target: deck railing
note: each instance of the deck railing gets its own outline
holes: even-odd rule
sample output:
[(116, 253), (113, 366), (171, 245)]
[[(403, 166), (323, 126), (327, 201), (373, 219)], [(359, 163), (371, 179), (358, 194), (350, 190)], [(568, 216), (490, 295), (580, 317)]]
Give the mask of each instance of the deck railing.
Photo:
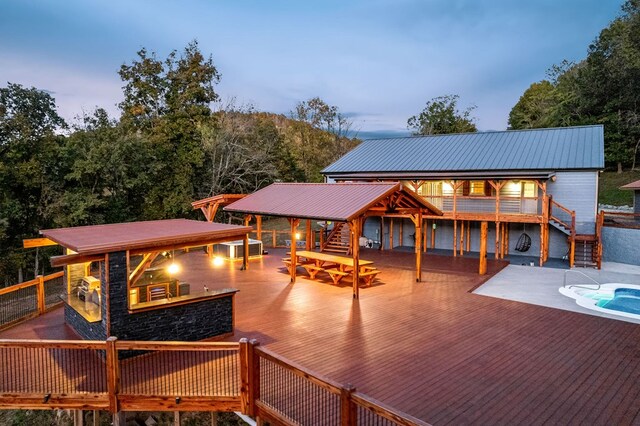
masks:
[(120, 341), (113, 337), (105, 341), (0, 340), (0, 409), (64, 409), (124, 411), (238, 411), (276, 424), (293, 425), (351, 425), (374, 426), (382, 425), (423, 426), (427, 424), (358, 392), (350, 385), (342, 385), (289, 361), (251, 341), (242, 338), (239, 343), (195, 342), (158, 342)]
[(63, 271), (44, 276), (39, 276), (32, 280), (0, 289), (0, 329), (8, 327), (15, 323), (41, 314), (63, 302), (60, 297), (64, 292)]
[(249, 342), (249, 350), (253, 352), (254, 368), (249, 377), (249, 382), (253, 381), (255, 392), (253, 402), (248, 408), (248, 412), (276, 424), (317, 425), (328, 425), (391, 426), (395, 425), (412, 426), (423, 426), (428, 424), (391, 408), (363, 394), (359, 393), (350, 385), (341, 385), (287, 360), (266, 349), (258, 347), (254, 342)]
[(602, 219), (602, 226), (611, 227), (625, 228), (630, 229), (640, 229), (640, 213), (613, 212), (609, 211), (602, 211), (600, 212)]

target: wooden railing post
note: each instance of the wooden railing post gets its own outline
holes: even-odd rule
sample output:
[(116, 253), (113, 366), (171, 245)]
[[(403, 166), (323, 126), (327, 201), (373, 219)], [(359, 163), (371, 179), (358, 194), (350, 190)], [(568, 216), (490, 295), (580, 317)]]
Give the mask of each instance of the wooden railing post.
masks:
[(351, 397), (355, 389), (352, 384), (346, 384), (341, 390), (340, 396), (341, 402), (341, 426), (355, 426), (357, 423), (357, 411), (356, 406), (353, 402)]
[(260, 361), (259, 357), (256, 353), (256, 349), (259, 344), (257, 340), (253, 339), (249, 341), (248, 377), (249, 390), (248, 397), (248, 415), (255, 418), (256, 408), (256, 402), (260, 397)]
[(252, 367), (249, 363), (252, 358), (252, 352), (247, 338), (242, 338), (239, 342), (239, 352), (240, 374), (240, 389), (241, 411), (244, 414), (248, 414), (250, 410), (250, 394), (249, 371)]
[(116, 414), (119, 410), (118, 401), (118, 397), (120, 382), (120, 376), (118, 356), (116, 346), (117, 338), (112, 336), (106, 340), (106, 358), (107, 380), (107, 386), (109, 402), (109, 410), (112, 414)]
[(44, 288), (44, 277), (41, 275), (37, 275), (37, 301), (38, 311), (40, 315), (44, 314), (46, 309), (45, 293)]

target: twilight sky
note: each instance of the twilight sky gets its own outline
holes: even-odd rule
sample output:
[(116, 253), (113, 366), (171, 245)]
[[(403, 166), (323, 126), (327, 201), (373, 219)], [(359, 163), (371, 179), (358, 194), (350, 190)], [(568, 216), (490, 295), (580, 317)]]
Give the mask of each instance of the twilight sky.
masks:
[(180, 49), (195, 37), (206, 55), (210, 53), (223, 78), (217, 88), (223, 98), (235, 97), (240, 103), (251, 103), (261, 110), (287, 114), (298, 101), (318, 96), (352, 116), (362, 136), (406, 131), (406, 118), (419, 112), (427, 100), (443, 94), (460, 94), (463, 107), (475, 103), (478, 127), (482, 130), (506, 129), (509, 111), (529, 84), (544, 78), (546, 69), (564, 59), (579, 60), (585, 57), (589, 43), (618, 13), (623, 0), (445, 0), (203, 1), (168, 1), (4, 0), (0, 2), (0, 87), (8, 81), (47, 90), (55, 97), (61, 114), (68, 119), (101, 105), (116, 116), (122, 85), (116, 72), (120, 65), (133, 59), (137, 50), (143, 46), (163, 57), (172, 49)]

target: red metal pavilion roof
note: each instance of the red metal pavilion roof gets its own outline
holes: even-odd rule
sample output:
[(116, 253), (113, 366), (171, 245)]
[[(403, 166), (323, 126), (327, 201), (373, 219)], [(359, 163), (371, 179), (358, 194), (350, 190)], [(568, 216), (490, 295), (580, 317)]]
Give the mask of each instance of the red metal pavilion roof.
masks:
[(437, 216), (442, 214), (439, 210), (411, 191), (405, 188), (399, 183), (275, 183), (224, 207), (225, 211), (271, 216), (340, 221), (349, 221), (363, 214), (369, 209), (395, 194), (399, 196), (413, 207), (428, 210)]
[(251, 231), (251, 227), (182, 219), (133, 222), (42, 230), (41, 234), (53, 241), (80, 254), (98, 254), (135, 249), (142, 249), (181, 244), (187, 246), (206, 242), (214, 239), (241, 238)]

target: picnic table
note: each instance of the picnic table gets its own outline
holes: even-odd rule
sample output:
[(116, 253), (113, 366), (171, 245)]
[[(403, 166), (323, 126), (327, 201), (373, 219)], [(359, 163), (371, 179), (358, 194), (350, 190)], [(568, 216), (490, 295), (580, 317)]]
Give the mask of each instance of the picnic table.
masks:
[[(296, 256), (306, 260), (301, 262), (301, 266), (307, 271), (311, 279), (315, 279), (316, 275), (320, 272), (326, 272), (332, 279), (336, 285), (345, 277), (353, 274), (354, 262), (353, 258), (326, 253), (302, 250), (296, 253)], [(369, 287), (376, 275), (380, 273), (373, 265), (372, 261), (360, 259), (359, 264), (360, 276)]]

